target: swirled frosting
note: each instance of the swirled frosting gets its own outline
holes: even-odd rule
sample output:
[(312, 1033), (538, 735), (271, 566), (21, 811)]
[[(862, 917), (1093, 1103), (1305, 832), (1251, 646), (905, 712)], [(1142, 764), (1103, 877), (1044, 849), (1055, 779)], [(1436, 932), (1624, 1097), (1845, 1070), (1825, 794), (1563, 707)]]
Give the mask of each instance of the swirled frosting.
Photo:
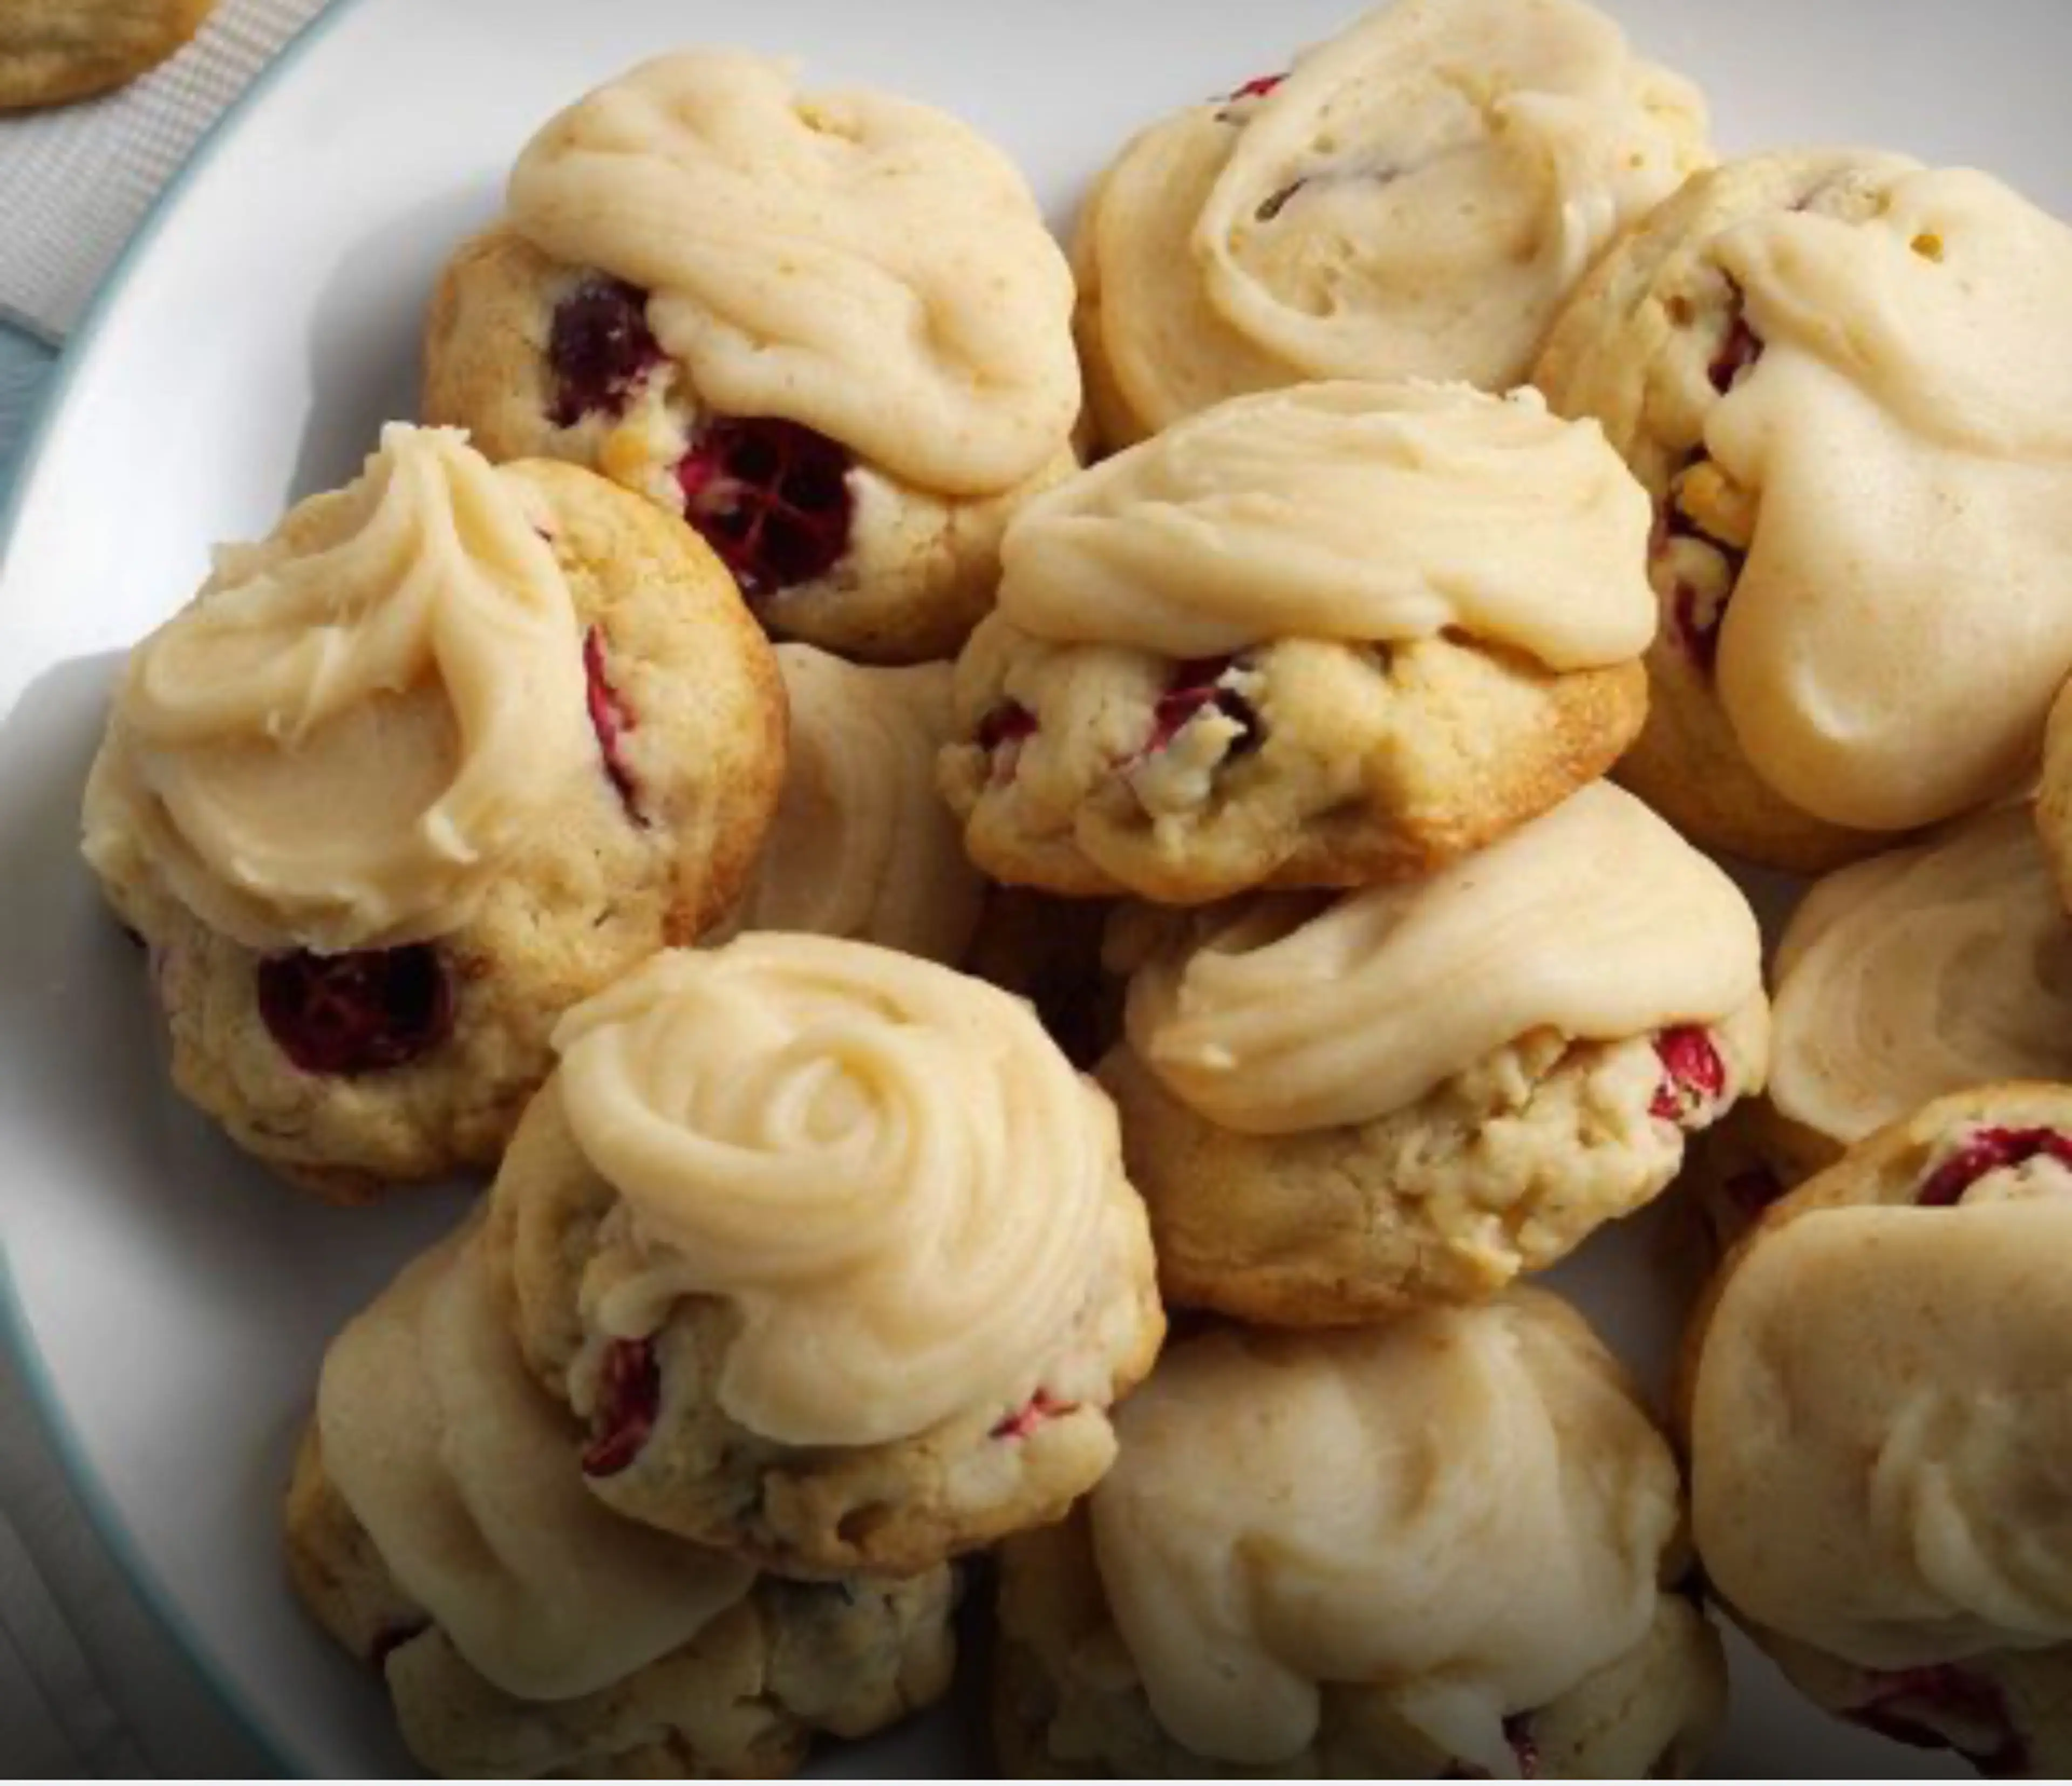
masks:
[(1264, 895), (1176, 922), (1162, 946), (1138, 968), (1128, 990), (1128, 1044), (1172, 1093), (1215, 1124), (1246, 1134), (1288, 1134), (1371, 1121), (1399, 1109), (1527, 1032), (1546, 1028), (1578, 1039), (1618, 1040), (1679, 1024), (1720, 1022), (1762, 996), (1760, 940), (1754, 916), (1733, 882), (1637, 800), (1607, 784), (1596, 784), (1478, 854), (1427, 879), (1335, 898)]
[(598, 750), (586, 725), (581, 638), (569, 587), (520, 489), (469, 447), (460, 433), (391, 425), (360, 479), (343, 492), (310, 498), (259, 545), (224, 549), (198, 599), (135, 648), (118, 691), (108, 743), (88, 794), (85, 851), (97, 864), (138, 844), (175, 896), (205, 922), (250, 948), (337, 950), (430, 937), (456, 927), (575, 775), (594, 771)]
[(1276, 86), (1186, 112), (1139, 136), (1099, 188), (1088, 220), (1103, 342), (1119, 387), (1147, 432), (1236, 393), (1322, 378), (1425, 377), (1503, 389), (1521, 382), (1559, 305), (1615, 233), (1706, 161), (1704, 106), (1688, 83), (1634, 58), (1615, 24), (1570, 0), (1400, 0), (1302, 56)]
[(2034, 1648), (2072, 1641), (2072, 1298), (2063, 1265), (2072, 1244), (2072, 1203), (2061, 1170), (2012, 1186), (1996, 1173), (1955, 1208), (1869, 1206), (1811, 1210), (1758, 1239), (1729, 1280), (1708, 1329), (1696, 1381), (1692, 1419), (1696, 1536), (1711, 1581), (1741, 1613), (1760, 1625), (1869, 1669), (1917, 1666), (2000, 1648)]
[(1557, 670), (1601, 666), (1638, 657), (1654, 635), (1657, 606), (1646, 577), (1650, 503), (1594, 422), (1561, 421), (1530, 390), (1499, 399), (1460, 385), (1388, 385), (1338, 382), (1241, 397), (1203, 413), (1054, 487), (1026, 504), (1005, 537), (1000, 611), (1023, 632), (1054, 641), (1129, 645), (1182, 658), (1226, 653), (1280, 636), (1384, 643), (1428, 637), (1449, 629), (1525, 651)]
[(576, 1463), (579, 1437), (524, 1366), (474, 1230), (415, 1261), (331, 1347), (321, 1377), (317, 1417), (324, 1467), (403, 1591), (445, 1631), (467, 1662), (503, 1691), (528, 1701), (569, 1699), (608, 1687), (682, 1646), (750, 1590), (755, 1574), (750, 1566), (610, 1514), (586, 1488)]
[(907, 481), (950, 494), (991, 494), (1026, 480), (1061, 449), (1076, 420), (1080, 386), (1069, 328), (1073, 282), (1020, 172), (969, 127), (929, 107), (871, 92), (800, 93), (783, 64), (742, 52), (696, 51), (656, 59), (598, 89), (548, 124), (524, 150), (509, 183), (512, 222), (541, 249), (566, 263), (601, 269), (649, 290), (648, 325), (707, 404), (731, 414), (783, 416), (837, 438)]
[(664, 1253), (673, 1291), (728, 1298), (742, 1322), (716, 1385), (720, 1406), (738, 1423), (785, 1444), (865, 1445), (904, 1438), (972, 1408), (1024, 1401), (1086, 1306), (1108, 1252), (1111, 1221), (1143, 1219), (1121, 1183), (1116, 1121), (1104, 1096), (1074, 1072), (1026, 1005), (993, 987), (929, 963), (859, 943), (795, 935), (748, 934), (716, 951), (666, 953), (568, 1015), (557, 1031), (558, 1093), (582, 1151), (621, 1195), (641, 1237)]
[(1775, 961), (1773, 1059), (1768, 1094), (1782, 1114), (1846, 1146), (1944, 1093), (2011, 1080), (2072, 1080), (2072, 928), (2025, 806), (1985, 814), (1935, 843), (1889, 853), (1830, 876), (1812, 891), (1787, 928)]
[(1863, 220), (1782, 209), (1733, 224), (1718, 240), (1713, 257), (1740, 289), (1762, 353), (1706, 419), (1705, 447), (1723, 471), (1759, 504), (1754, 537), (1720, 635), (1717, 690), (1750, 765), (1781, 795), (1819, 818), (1868, 829), (1902, 829), (1956, 815), (2008, 791), (2034, 763), (2050, 702), (2072, 669), (2072, 339), (2063, 298), (2072, 281), (2072, 231), (1984, 174), (1901, 168), (1886, 175), (1874, 212)]
[(1425, 1311), (1382, 1327), (1293, 1335), (1224, 1330), (1174, 1346), (1117, 1416), (1120, 1458), (1090, 1502), (1098, 1566), (1113, 1615), (1161, 1725), (1198, 1755), (1265, 1768), (1300, 1754), (1316, 1735), (1321, 1684), (1388, 1683), (1392, 1709), (1454, 1755), (1505, 1776), (1516, 1771), (1501, 1720), (1551, 1700), (1642, 1641), (1653, 1616), (1663, 1558), (1678, 1530), (1682, 1486), (1669, 1450), (1610, 1357), (1572, 1311), (1544, 1292), (1516, 1290), (1480, 1307)]
[(956, 821), (935, 789), (935, 759), (952, 732), (952, 666), (942, 663), (891, 669), (856, 666), (807, 645), (776, 648), (789, 698), (791, 732), (785, 790), (749, 891), (717, 939), (743, 931), (797, 931), (866, 941), (948, 963), (961, 957), (977, 924), (984, 883), (966, 856)]

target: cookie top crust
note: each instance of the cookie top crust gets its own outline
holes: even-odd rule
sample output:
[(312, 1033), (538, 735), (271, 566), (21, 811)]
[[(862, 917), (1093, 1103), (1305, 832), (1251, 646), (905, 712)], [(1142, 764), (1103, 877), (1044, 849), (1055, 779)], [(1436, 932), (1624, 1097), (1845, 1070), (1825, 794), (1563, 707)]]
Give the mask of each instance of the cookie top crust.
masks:
[(1289, 74), (1252, 81), (1227, 101), (1195, 106), (1141, 134), (1105, 177), (1089, 208), (1081, 254), (1093, 264), (1103, 356), (1142, 434), (1237, 393), (1309, 380), (1375, 376), (1461, 379), (1494, 389), (1521, 382), (1556, 308), (1616, 233), (1707, 162), (1704, 105), (1688, 82), (1636, 58), (1611, 20), (1572, 0), (1403, 0), (1297, 57)]
[(1793, 917), (1776, 952), (1770, 1100), (1783, 1116), (1844, 1146), (1856, 1142), (1934, 1097), (1972, 1086), (2023, 1079), (2072, 1079), (2072, 930), (2028, 808), (2021, 805), (1974, 818), (1934, 842), (1892, 852), (1832, 874), (1815, 887)]
[(1538, 1029), (1604, 1041), (1720, 1020), (1762, 998), (1760, 936), (1747, 901), (1726, 875), (1631, 796), (1601, 782), (1457, 866), (1417, 883), (1377, 887), (1335, 899), (1276, 895), (1159, 923), (1151, 948), (1120, 939), (1119, 957), (1140, 955), (1127, 1000), (1130, 1047), (1175, 1097), (1220, 1126), (1255, 1134), (1291, 1134), (1373, 1120), (1405, 1106), (1509, 1043)]
[(1112, 1224), (1144, 1221), (1122, 1173), (1116, 1116), (1104, 1094), (1075, 1072), (1025, 1003), (983, 982), (891, 951), (830, 938), (746, 935), (717, 950), (666, 953), (568, 1015), (555, 1033), (562, 1064), (553, 1085), (581, 1153), (615, 1189), (652, 1258), (652, 1270), (614, 1285), (594, 1314), (606, 1331), (633, 1338), (653, 1331), (666, 1309), (687, 1294), (726, 1298), (740, 1318), (714, 1386), (719, 1406), (742, 1426), (789, 1446), (861, 1446), (903, 1439), (973, 1407), (1025, 1399), (1087, 1307), (1107, 1260)]
[(1663, 1566), (1680, 1524), (1681, 1481), (1668, 1446), (1617, 1365), (1572, 1310), (1541, 1292), (1516, 1290), (1479, 1307), (1416, 1314), (1389, 1325), (1302, 1335), (1223, 1328), (1177, 1345), (1117, 1416), (1120, 1458), (1090, 1502), (1096, 1556), (1112, 1615), (1161, 1726), (1195, 1755), (1265, 1767), (1305, 1751), (1316, 1737), (1325, 1685), (1391, 1681), (1390, 1708), (1450, 1753), (1503, 1776), (1518, 1771), (1503, 1733), (1504, 1716), (1552, 1700), (1639, 1643), (1653, 1620)]
[(1243, 397), (1205, 412), (1033, 498), (1005, 534), (999, 612), (1026, 633), (1051, 641), (1128, 645), (1186, 660), (1228, 653), (1282, 636), (1389, 644), (1452, 633), (1518, 648), (1557, 670), (1604, 666), (1638, 657), (1654, 633), (1657, 607), (1646, 575), (1649, 502), (1595, 424), (1561, 421), (1531, 391), (1499, 399), (1460, 385), (1374, 385), (1344, 381)]
[(1080, 385), (1069, 330), (1072, 279), (1022, 174), (966, 125), (927, 106), (870, 91), (800, 92), (783, 63), (743, 52), (692, 51), (659, 58), (600, 88), (548, 123), (523, 152), (508, 186), (511, 221), (521, 235), (561, 262), (599, 270), (647, 292), (646, 321), (663, 350), (682, 364), (705, 403), (730, 415), (783, 418), (833, 438), (910, 483), (953, 496), (997, 493), (1036, 475), (1068, 438), (1079, 407)]
[(263, 542), (219, 549), (215, 572), (193, 602), (134, 650), (117, 695), (104, 774), (94, 776), (85, 815), (85, 854), (96, 862), (138, 840), (175, 898), (204, 922), (250, 948), (337, 950), (410, 943), (452, 929), (465, 919), (575, 776), (596, 773), (598, 746), (587, 723), (582, 641), (568, 583), (541, 528), (540, 504), (523, 480), (491, 467), (457, 432), (391, 425), (353, 485), (299, 504)]

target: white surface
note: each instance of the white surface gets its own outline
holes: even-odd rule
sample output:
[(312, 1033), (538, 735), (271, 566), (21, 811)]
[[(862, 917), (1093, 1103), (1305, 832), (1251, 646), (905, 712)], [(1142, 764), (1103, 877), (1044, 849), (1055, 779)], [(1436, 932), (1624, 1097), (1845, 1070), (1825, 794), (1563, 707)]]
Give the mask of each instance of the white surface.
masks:
[[(73, 850), (76, 800), (117, 652), (187, 595), (213, 538), (262, 531), (288, 498), (347, 475), (385, 418), (411, 408), (417, 322), (434, 267), (458, 233), (490, 216), (500, 171), (534, 124), (582, 85), (654, 49), (705, 37), (799, 55), (816, 79), (883, 83), (958, 109), (1018, 154), (1060, 220), (1084, 179), (1130, 129), (1175, 103), (1227, 89), (1350, 14), (1353, 0), (1025, 0), (1020, 4), (773, 0), (725, 10), (672, 0), (350, 0), (219, 139), (76, 352), (54, 422), (23, 478), (17, 526), (0, 555), (0, 857), (10, 869), (0, 938), (0, 1225), (27, 1364), (60, 1404), (84, 1490), (152, 1595), (286, 1763), (317, 1772), (379, 1772), (403, 1765), (377, 1688), (299, 1617), (281, 1580), (276, 1503), (326, 1335), (459, 1208), (452, 1194), (357, 1214), (312, 1208), (268, 1180), (183, 1106), (166, 1085), (139, 961), (100, 909)], [(2072, 214), (2072, 142), (2061, 85), (2072, 60), (2072, 9), (2058, 0), (1988, 0), (1963, 9), (1930, 0), (1629, 0), (1615, 5), (1647, 50), (1701, 79), (1729, 150), (1791, 142), (1864, 140), (2002, 171), (2061, 213)], [(1961, 1771), (1820, 1719), (1738, 1651), (1735, 1722), (1716, 1765), (1732, 1773), (1862, 1775)], [(1568, 1279), (1634, 1350), (1663, 1356), (1668, 1278), (1646, 1224), (1593, 1248)], [(956, 1768), (964, 1754), (940, 1725), (828, 1766)]]
[(206, 129), (276, 53), (325, 3), (325, 0), (222, 0), (194, 39), (160, 66), (124, 88), (92, 101), (0, 117), (0, 217), (6, 220), (3, 253), (0, 253), (0, 315), (54, 341), (68, 333), (141, 218)]

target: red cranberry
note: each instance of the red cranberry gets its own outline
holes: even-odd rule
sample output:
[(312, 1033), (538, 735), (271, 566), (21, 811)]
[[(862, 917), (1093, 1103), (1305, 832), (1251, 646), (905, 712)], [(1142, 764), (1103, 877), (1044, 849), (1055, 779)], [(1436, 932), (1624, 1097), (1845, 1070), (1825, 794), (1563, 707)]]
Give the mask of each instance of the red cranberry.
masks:
[(1760, 359), (1764, 344), (1747, 323), (1737, 301), (1733, 318), (1727, 333), (1708, 365), (1708, 377), (1715, 389), (1723, 396), (1731, 391), (1744, 373)]
[(1286, 80), (1288, 75), (1284, 72), (1252, 78), (1246, 81), (1227, 97), (1231, 101), (1264, 97), (1272, 93)]
[(1988, 1128), (1978, 1130), (1963, 1146), (1944, 1161), (1924, 1183), (1915, 1200), (1920, 1207), (1947, 1207), (1956, 1205), (1975, 1183), (1993, 1171), (2019, 1166), (2038, 1157), (2047, 1157), (2072, 1168), (2072, 1139), (2049, 1130)]
[(636, 722), (627, 702), (610, 680), (606, 662), (603, 637), (598, 629), (593, 628), (586, 632), (583, 648), (588, 714), (602, 753), (605, 771), (629, 817), (639, 825), (647, 822), (638, 805), (636, 784), (619, 749), (623, 735), (635, 728)]
[(1712, 675), (1716, 670), (1720, 633), (1728, 603), (1724, 599), (1712, 604), (1708, 612), (1700, 612), (1698, 593), (1688, 584), (1679, 581), (1675, 586), (1671, 606), (1675, 634), (1692, 660), (1707, 677)]
[(2013, 1727), (2001, 1693), (1994, 1682), (1951, 1665), (1939, 1665), (1890, 1672), (1877, 1677), (1871, 1698), (1843, 1714), (1852, 1721), (1911, 1747), (1954, 1750), (1988, 1777), (2015, 1777), (2030, 1772), (2026, 1747)]
[(1009, 698), (996, 705), (981, 718), (976, 735), (976, 743), (992, 757), (991, 780), (1001, 784), (1013, 781), (1022, 744), (1040, 730), (1036, 715), (1020, 703)]
[(1256, 710), (1236, 690), (1221, 686), (1219, 681), (1234, 661), (1227, 657), (1182, 661), (1176, 666), (1171, 686), (1155, 705), (1153, 728), (1143, 754), (1149, 755), (1161, 751), (1204, 710), (1213, 709), (1240, 726), (1239, 735), (1231, 741), (1227, 755), (1235, 758), (1259, 747), (1262, 729)]
[(652, 1435), (660, 1401), (660, 1371), (651, 1340), (615, 1340), (605, 1352), (598, 1403), (592, 1422), (594, 1436), (581, 1461), (586, 1476), (604, 1479), (620, 1473), (632, 1463)]
[(989, 1436), (997, 1439), (1021, 1439), (1027, 1437), (1046, 1421), (1075, 1412), (1078, 1405), (1054, 1399), (1047, 1390), (1039, 1388), (1028, 1404), (1001, 1421), (992, 1429)]
[(767, 418), (714, 419), (702, 429), (676, 471), (688, 518), (726, 564), (747, 596), (765, 595), (824, 575), (849, 550), (854, 502), (847, 480), (853, 461), (841, 445), (796, 422)]
[(557, 426), (572, 426), (590, 413), (622, 414), (635, 389), (664, 356), (645, 320), (646, 293), (625, 282), (599, 277), (585, 282), (557, 307), (550, 327), (548, 359), (557, 382), (550, 418)]
[(265, 959), (257, 970), (258, 1011), (269, 1033), (293, 1064), (306, 1073), (350, 1076), (405, 1065), (441, 1043), (450, 1032), (453, 1017), (451, 989), (436, 949), (426, 943), (388, 949), (357, 951), (327, 956), (302, 950)]
[(1704, 1027), (1697, 1026), (1676, 1026), (1659, 1033), (1653, 1044), (1666, 1074), (1649, 1107), (1652, 1116), (1682, 1125), (1720, 1097), (1725, 1084), (1725, 1066)]

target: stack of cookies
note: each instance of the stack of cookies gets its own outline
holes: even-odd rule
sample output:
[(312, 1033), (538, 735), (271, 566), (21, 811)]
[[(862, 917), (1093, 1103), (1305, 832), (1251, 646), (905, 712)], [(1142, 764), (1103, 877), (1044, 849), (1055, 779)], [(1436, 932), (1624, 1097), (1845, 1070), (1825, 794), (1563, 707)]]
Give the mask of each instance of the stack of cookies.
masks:
[[(1294, 62), (1141, 132), (1091, 190), (1069, 263), (1010, 163), (943, 113), (874, 93), (802, 91), (783, 65), (738, 52), (667, 56), (583, 97), (523, 150), (500, 221), (455, 251), (430, 302), (422, 426), (393, 424), (349, 487), (302, 501), (133, 654), (86, 796), (86, 854), (149, 958), (179, 1085), (254, 1155), (338, 1202), (470, 1171), (491, 1183), (463, 1228), (409, 1268), (331, 1346), (287, 1504), (292, 1578), (327, 1631), (383, 1676), (413, 1753), (445, 1774), (774, 1774), (943, 1694), (970, 1558), (998, 1547), (993, 1723), (1003, 1765), (1031, 1776), (1684, 1776), (1724, 1715), (1725, 1667), (1696, 1573), (1819, 1703), (2005, 1772), (2047, 1768), (2072, 1740), (2064, 1298), (2046, 1279), (2072, 1167), (2072, 1090), (1997, 1082), (2072, 1076), (2072, 698), (2045, 723), (2072, 669), (2072, 335), (2046, 312), (2072, 278), (2072, 234), (1989, 179), (1859, 152), (1710, 162), (1703, 101), (1577, 0), (1399, 0)], [(1731, 1255), (1697, 1315), (1671, 1438), (1583, 1318), (1526, 1278), (1663, 1195), (1686, 1161)], [(1749, 901), (1705, 849), (1795, 872), (1832, 868), (1785, 932), (1771, 985)]]

